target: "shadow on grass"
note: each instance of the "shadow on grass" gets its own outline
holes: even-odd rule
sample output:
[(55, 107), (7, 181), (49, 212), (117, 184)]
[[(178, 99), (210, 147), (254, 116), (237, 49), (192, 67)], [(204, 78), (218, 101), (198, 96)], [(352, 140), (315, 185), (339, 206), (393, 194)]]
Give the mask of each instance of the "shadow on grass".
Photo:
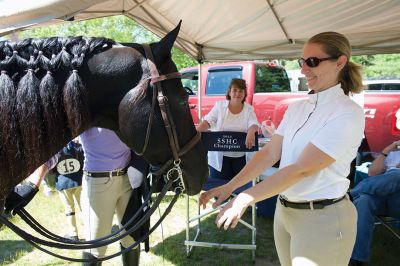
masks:
[[(183, 244), (186, 239), (186, 231), (183, 230), (165, 239), (160, 243), (151, 248), (150, 252), (160, 257), (174, 265), (188, 265), (192, 266), (203, 265), (227, 265), (231, 266), (240, 265), (252, 265), (251, 252), (247, 250), (227, 249), (221, 250), (217, 248), (194, 247), (189, 257), (186, 256), (186, 246)], [(399, 265), (400, 244), (400, 240), (394, 237), (387, 229), (382, 226), (377, 226), (374, 235), (371, 253), (371, 260), (369, 265), (375, 266), (386, 265), (384, 266)], [(269, 266), (280, 265), (275, 248), (273, 237), (273, 218), (257, 217), (257, 240), (256, 261), (255, 265), (259, 266), (264, 265)], [(234, 230), (231, 229), (226, 232), (217, 228), (214, 222), (217, 215), (213, 214), (202, 220), (202, 233), (197, 240), (201, 241), (225, 243), (247, 244), (251, 244), (251, 238), (250, 231), (241, 224)], [(183, 228), (186, 222), (184, 216), (180, 213), (174, 213), (176, 220), (180, 223), (179, 228)], [(193, 240), (195, 233), (194, 222), (190, 231), (190, 240)], [(248, 209), (244, 216), (246, 221), (250, 222), (251, 213)], [(184, 207), (180, 204), (179, 208), (183, 211)], [(167, 195), (165, 201), (170, 200)]]
[[(158, 256), (162, 257), (175, 265), (219, 265), (223, 266), (244, 265), (252, 265), (252, 253), (250, 250), (228, 249), (224, 249), (201, 247), (194, 247), (188, 258), (186, 255), (186, 246), (183, 244), (186, 239), (186, 231), (184, 230), (176, 234), (167, 238), (162, 242), (152, 248), (151, 252)], [(197, 241), (202, 241), (222, 243), (243, 244), (251, 244), (251, 231), (241, 224), (234, 229), (226, 231), (217, 228), (214, 222), (217, 214), (214, 214), (202, 219), (201, 225), (202, 231)], [(279, 264), (273, 240), (272, 223), (272, 218), (257, 217), (257, 237), (256, 242), (257, 246), (256, 255), (256, 265), (279, 265)], [(245, 216), (245, 221), (249, 222), (251, 218), (251, 211), (246, 211)], [(195, 233), (195, 228), (192, 227), (190, 231), (190, 240), (193, 240)], [(195, 222), (190, 225), (194, 226), (198, 223)], [(186, 221), (181, 222), (186, 224)]]
[(27, 253), (32, 251), (33, 247), (27, 242), (23, 240), (0, 240), (0, 265), (3, 265), (9, 262), (15, 261), (22, 256), (23, 256)]

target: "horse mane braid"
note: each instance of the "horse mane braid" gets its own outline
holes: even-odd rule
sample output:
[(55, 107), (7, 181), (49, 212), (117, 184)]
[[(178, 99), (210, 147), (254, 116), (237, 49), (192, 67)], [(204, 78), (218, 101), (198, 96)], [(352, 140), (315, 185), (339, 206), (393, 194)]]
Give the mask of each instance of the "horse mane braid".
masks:
[(71, 37), (53, 37), (42, 39), (26, 39), (19, 42), (0, 41), (0, 140), (2, 144), (0, 148), (0, 159), (4, 170), (14, 178), (20, 178), (13, 175), (19, 173), (27, 176), (33, 165), (38, 165), (50, 158), (51, 147), (60, 146), (66, 139), (74, 137), (86, 128), (90, 121), (90, 116), (85, 86), (79, 74), (79, 70), (87, 58), (92, 55), (110, 49), (115, 42), (109, 39), (103, 38)]

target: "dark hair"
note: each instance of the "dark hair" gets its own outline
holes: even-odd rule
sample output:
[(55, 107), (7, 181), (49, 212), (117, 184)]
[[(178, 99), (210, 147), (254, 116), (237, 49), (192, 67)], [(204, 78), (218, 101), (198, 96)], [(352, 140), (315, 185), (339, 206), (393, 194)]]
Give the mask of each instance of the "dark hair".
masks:
[(243, 101), (242, 99), (242, 103), (244, 103), (246, 99), (247, 95), (247, 90), (246, 81), (243, 79), (237, 78), (233, 78), (231, 81), (230, 86), (229, 84), (229, 89), (227, 90), (226, 97), (227, 100), (231, 100), (231, 98), (229, 94), (231, 90), (232, 86), (234, 86), (245, 91), (245, 95)]
[(347, 57), (347, 62), (343, 69), (340, 72), (338, 78), (342, 88), (347, 96), (350, 91), (356, 93), (361, 92), (363, 88), (362, 79), (361, 66), (355, 63), (350, 61), (351, 51), (351, 46), (347, 38), (343, 35), (339, 33), (335, 32), (322, 32), (310, 38), (307, 43), (314, 43), (322, 45), (324, 52), (333, 57), (339, 57), (343, 55)]

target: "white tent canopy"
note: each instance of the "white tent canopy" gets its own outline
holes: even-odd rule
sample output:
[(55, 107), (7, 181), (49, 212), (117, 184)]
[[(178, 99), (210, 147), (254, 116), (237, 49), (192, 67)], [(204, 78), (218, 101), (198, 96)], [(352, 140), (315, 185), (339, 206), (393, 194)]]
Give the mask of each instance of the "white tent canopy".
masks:
[(199, 60), (231, 60), (295, 58), (301, 54), (301, 46), (310, 36), (323, 31), (337, 31), (347, 35), (353, 47), (354, 54), (400, 53), (400, 0), (394, 0), (245, 0), (84, 0), (37, 0), (33, 1), (11, 0), (0, 0), (0, 36), (16, 30), (45, 23), (54, 23), (63, 20), (81, 20), (122, 14), (128, 16), (159, 36), (163, 36), (177, 25), (179, 20), (183, 20), (177, 46)]

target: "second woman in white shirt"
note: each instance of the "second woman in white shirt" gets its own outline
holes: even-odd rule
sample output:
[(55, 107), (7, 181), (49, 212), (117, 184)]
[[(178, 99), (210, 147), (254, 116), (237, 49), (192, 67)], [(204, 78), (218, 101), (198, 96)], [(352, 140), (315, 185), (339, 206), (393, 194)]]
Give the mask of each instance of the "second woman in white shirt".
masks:
[[(231, 82), (226, 95), (226, 100), (217, 102), (212, 109), (204, 118), (202, 122), (198, 125), (197, 130), (201, 132), (208, 130), (215, 131), (226, 131), (247, 132), (246, 141), (245, 141), (247, 149), (255, 146), (255, 134), (258, 130), (258, 122), (253, 107), (245, 102), (247, 94), (245, 80), (234, 78)], [(210, 177), (213, 178), (229, 180), (238, 173), (246, 164), (245, 152), (222, 152), (210, 151), (208, 154), (208, 163), (210, 167)]]

